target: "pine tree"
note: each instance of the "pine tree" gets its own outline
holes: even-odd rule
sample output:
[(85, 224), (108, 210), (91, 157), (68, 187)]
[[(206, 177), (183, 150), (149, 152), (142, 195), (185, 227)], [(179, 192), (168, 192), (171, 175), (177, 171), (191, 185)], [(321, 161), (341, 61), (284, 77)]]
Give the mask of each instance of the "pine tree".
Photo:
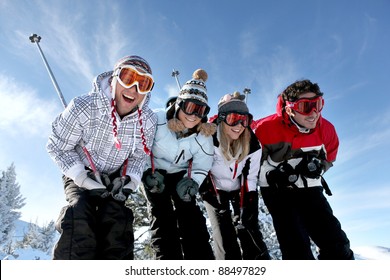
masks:
[(18, 243), (18, 247), (22, 248), (26, 248), (30, 247), (34, 249), (37, 249), (49, 254), (51, 252), (55, 242), (56, 237), (56, 233), (54, 221), (51, 221), (50, 223), (41, 227), (33, 223), (29, 223), (28, 230), (24, 235), (22, 241)]
[(5, 171), (3, 171), (0, 180), (0, 245), (10, 244), (8, 243), (12, 238), (15, 227), (15, 222), (21, 217), (21, 213), (17, 210), (21, 209), (25, 204), (25, 198), (23, 198), (20, 192), (20, 185), (16, 181), (16, 176), (15, 167), (13, 162), (10, 167)]
[(132, 209), (134, 215), (134, 219), (133, 226), (135, 234), (134, 251), (134, 258), (140, 260), (145, 260), (153, 258), (153, 252), (151, 246), (149, 227), (149, 221), (147, 205), (147, 201), (145, 196), (140, 190), (139, 192), (133, 193), (126, 202), (126, 206)]

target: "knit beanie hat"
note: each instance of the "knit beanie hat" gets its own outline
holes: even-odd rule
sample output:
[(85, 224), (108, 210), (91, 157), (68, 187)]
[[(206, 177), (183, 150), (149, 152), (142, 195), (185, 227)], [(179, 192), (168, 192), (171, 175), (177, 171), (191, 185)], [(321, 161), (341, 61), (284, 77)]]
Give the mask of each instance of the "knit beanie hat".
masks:
[(181, 101), (185, 99), (191, 99), (199, 101), (207, 105), (208, 101), (207, 93), (207, 89), (205, 83), (208, 79), (208, 75), (206, 71), (202, 69), (196, 69), (192, 75), (192, 79), (186, 82), (182, 87), (176, 101), (177, 104), (180, 104)]
[[(198, 69), (193, 72), (192, 79), (188, 81), (183, 85), (177, 98), (175, 104), (174, 109), (172, 105), (168, 111), (173, 111), (173, 118), (169, 119), (168, 124), (168, 128), (172, 131), (177, 132), (181, 132), (186, 129), (185, 125), (178, 119), (176, 115), (179, 110), (180, 103), (184, 100), (193, 100), (196, 102), (201, 103), (208, 106), (207, 89), (205, 83), (208, 79), (208, 75), (206, 71), (202, 69)], [(199, 123), (196, 129), (198, 132), (206, 136), (210, 136), (214, 134), (216, 130), (216, 124), (208, 123), (206, 116), (202, 118), (200, 125)]]
[(227, 94), (225, 95), (219, 100), (218, 105), (218, 115), (224, 113), (237, 112), (235, 113), (249, 114), (249, 110), (245, 102), (244, 103), (245, 97), (245, 95), (242, 95), (237, 91), (232, 94)]

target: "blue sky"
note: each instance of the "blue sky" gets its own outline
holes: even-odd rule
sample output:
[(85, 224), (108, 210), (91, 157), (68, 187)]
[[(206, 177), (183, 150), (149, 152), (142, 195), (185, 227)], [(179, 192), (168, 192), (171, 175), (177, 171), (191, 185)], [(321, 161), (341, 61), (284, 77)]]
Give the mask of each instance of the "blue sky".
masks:
[(214, 114), (221, 95), (246, 88), (252, 89), (247, 103), (256, 119), (275, 112), (276, 96), (288, 85), (298, 79), (306, 78), (318, 83), (325, 94), (325, 107), (322, 115), (335, 125), (340, 139), (339, 158), (325, 177), (333, 193), (329, 200), (349, 237), (353, 246), (376, 245), (390, 247), (390, 181), (389, 177), (390, 111), (390, 95), (387, 84), (390, 77), (390, 32), (390, 1), (371, 0), (353, 1), (335, 0), (217, 1), (204, 0), (194, 1), (147, 0), (123, 1), (42, 1), (0, 0), (0, 170), (4, 170), (14, 161), (22, 193), (27, 203), (22, 210), (22, 219), (42, 224), (56, 219), (62, 206), (66, 204), (63, 193), (60, 172), (46, 153), (45, 146), (53, 119), (63, 108), (44, 66), (37, 47), (27, 39), (34, 32), (42, 37), (40, 45), (67, 101), (90, 90), (93, 77), (104, 71), (111, 70), (116, 60), (125, 55), (136, 54), (148, 60), (152, 67), (156, 83), (153, 92), (151, 108), (163, 107), (168, 97), (177, 94), (176, 80), (171, 76), (172, 68), (180, 71), (179, 79), (181, 84), (190, 79), (194, 69), (203, 68), (210, 74), (207, 84), (210, 105)]

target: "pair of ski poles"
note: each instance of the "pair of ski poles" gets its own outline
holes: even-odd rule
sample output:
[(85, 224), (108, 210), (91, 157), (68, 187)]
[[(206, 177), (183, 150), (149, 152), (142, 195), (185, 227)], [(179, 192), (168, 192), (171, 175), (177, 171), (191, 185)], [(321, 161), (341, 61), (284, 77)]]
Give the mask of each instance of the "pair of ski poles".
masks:
[[(60, 89), (43, 52), (39, 44), (41, 37), (36, 34), (32, 34), (29, 38), (32, 43), (36, 43), (38, 49), (51, 80), (64, 108), (66, 108), (67, 104)], [(102, 179), (100, 174), (95, 165), (89, 152), (85, 146), (85, 142), (81, 139), (79, 144), (81, 147), (90, 165), (93, 174), (97, 182), (103, 185)], [(124, 179), (122, 175), (121, 179), (122, 185), (118, 193), (114, 197), (115, 199), (123, 201), (127, 198), (122, 194), (122, 190), (124, 183)], [(106, 197), (110, 194), (108, 192), (101, 197)], [(127, 163), (127, 159), (125, 162), (124, 173)]]

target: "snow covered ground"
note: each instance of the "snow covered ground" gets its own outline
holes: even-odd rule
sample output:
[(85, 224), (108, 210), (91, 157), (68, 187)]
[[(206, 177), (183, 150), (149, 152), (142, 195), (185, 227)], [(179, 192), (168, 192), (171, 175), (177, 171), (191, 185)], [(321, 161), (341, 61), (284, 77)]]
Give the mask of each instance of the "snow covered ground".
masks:
[[(358, 260), (390, 260), (390, 248), (379, 246), (363, 246), (359, 247), (352, 248), (355, 254), (355, 258)], [(51, 260), (51, 255), (36, 249), (29, 248), (24, 249), (16, 249), (14, 255), (0, 255), (0, 260)], [(27, 232), (28, 227), (28, 223), (23, 221), (17, 221), (17, 227), (15, 233), (15, 238), (19, 240), (23, 237), (24, 233)]]
[[(377, 246), (364, 246), (362, 247), (352, 248), (355, 253), (355, 258), (358, 260), (390, 260), (390, 249), (385, 247)], [(41, 251), (29, 248), (30, 249), (20, 249), (16, 250), (17, 258), (10, 256), (6, 256), (2, 259), (17, 260), (50, 260), (51, 256)]]

